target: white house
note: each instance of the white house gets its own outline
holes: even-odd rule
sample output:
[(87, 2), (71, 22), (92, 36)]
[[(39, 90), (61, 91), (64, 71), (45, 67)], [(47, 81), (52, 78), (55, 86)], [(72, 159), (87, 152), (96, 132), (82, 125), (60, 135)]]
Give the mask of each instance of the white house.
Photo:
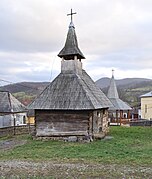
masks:
[(0, 91), (0, 128), (5, 127), (17, 125), (21, 125), (26, 124), (26, 116), (27, 110), (25, 106), (20, 102), (11, 94), (7, 91)]

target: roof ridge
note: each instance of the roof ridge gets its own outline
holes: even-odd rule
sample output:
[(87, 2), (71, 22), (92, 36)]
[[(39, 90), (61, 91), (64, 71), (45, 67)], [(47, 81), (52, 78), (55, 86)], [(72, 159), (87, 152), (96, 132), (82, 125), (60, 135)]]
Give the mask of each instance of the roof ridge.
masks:
[[(77, 79), (79, 79), (78, 82), (79, 84), (82, 88), (86, 95), (87, 99), (89, 99), (90, 103), (92, 104), (93, 108), (95, 108), (93, 103), (92, 102), (92, 101), (84, 88), (85, 87), (81, 84), (83, 83), (80, 83), (80, 79), (82, 82), (82, 78), (79, 77), (79, 76), (82, 76), (77, 74), (75, 75), (78, 77), (80, 78)], [(84, 80), (83, 81), (84, 83)], [(85, 82), (85, 84), (86, 84), (86, 83)], [(88, 85), (87, 84), (87, 86), (88, 86)]]
[[(81, 78), (85, 84), (89, 89), (91, 93), (98, 102), (98, 99), (93, 92), (89, 86), (83, 78)], [(89, 94), (88, 96), (89, 98), (92, 103), (92, 99), (91, 101)], [(93, 102), (92, 105), (94, 106)], [(85, 70), (82, 71), (85, 72)], [(83, 86), (83, 85), (82, 84), (82, 86)]]

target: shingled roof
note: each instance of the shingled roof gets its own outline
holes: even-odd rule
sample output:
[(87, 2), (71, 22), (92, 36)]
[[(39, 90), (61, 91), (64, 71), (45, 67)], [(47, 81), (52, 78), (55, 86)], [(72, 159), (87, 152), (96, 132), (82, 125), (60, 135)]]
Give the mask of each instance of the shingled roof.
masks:
[(107, 93), (108, 98), (117, 98), (115, 99), (119, 98), (119, 97), (116, 85), (113, 74), (112, 77), (110, 81), (110, 85), (108, 91), (108, 95)]
[(117, 87), (115, 82), (114, 75), (112, 75), (112, 77), (110, 81), (110, 84), (107, 96), (109, 98), (113, 105), (114, 106), (109, 109), (111, 110), (131, 110), (132, 108), (125, 102), (120, 99), (118, 94)]
[(64, 48), (59, 52), (58, 56), (61, 58), (63, 57), (65, 60), (69, 60), (74, 59), (74, 56), (77, 56), (78, 59), (85, 59), (84, 55), (83, 55), (78, 46), (77, 37), (76, 38), (75, 28), (73, 24), (73, 22), (71, 22), (69, 26), (69, 28), (65, 44)]
[(107, 108), (112, 105), (108, 98), (107, 98), (101, 90), (97, 87), (93, 81), (85, 71), (83, 69), (82, 74), (83, 75), (79, 75), (72, 73), (61, 73), (55, 78), (53, 82), (48, 85), (44, 91), (30, 104), (29, 108), (34, 109), (50, 109), (55, 110), (53, 109), (60, 110), (91, 110), (96, 109)]
[(0, 113), (14, 113), (23, 112), (27, 111), (26, 107), (21, 103), (11, 94), (7, 91), (0, 91)]
[(152, 97), (152, 91), (149, 92), (140, 96), (141, 97)]

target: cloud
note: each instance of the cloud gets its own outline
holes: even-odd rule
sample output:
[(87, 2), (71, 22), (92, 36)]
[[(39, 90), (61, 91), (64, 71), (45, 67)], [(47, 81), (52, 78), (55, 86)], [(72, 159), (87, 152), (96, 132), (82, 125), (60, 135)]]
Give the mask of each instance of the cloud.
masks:
[[(0, 2), (0, 24), (1, 28), (0, 39), (1, 37), (0, 48), (2, 50), (8, 51), (33, 52), (38, 52), (47, 51), (52, 52), (59, 49), (57, 47), (63, 37), (64, 34), (61, 33), (61, 29), (63, 29), (63, 25), (62, 21), (58, 21), (58, 17), (61, 12), (55, 13), (57, 9), (53, 8), (51, 3), (49, 3), (51, 1), (45, 1), (48, 3), (43, 3), (43, 2), (39, 0), (35, 1), (24, 1), (26, 0), (21, 1), (15, 0), (16, 1), (7, 0)], [(56, 21), (55, 19), (56, 16)]]
[(60, 71), (60, 61), (57, 55), (64, 45), (70, 19), (66, 15), (72, 7), (78, 13), (74, 17), (74, 22), (76, 29), (76, 33), (78, 38), (79, 46), (86, 58), (83, 62), (84, 69), (90, 74), (93, 79), (97, 79), (106, 76), (110, 76), (112, 68), (116, 69), (118, 75), (117, 78), (124, 77), (145, 77), (152, 78), (150, 70), (152, 67), (152, 13), (151, 9), (152, 5), (152, 1), (148, 0), (119, 0), (115, 1), (111, 0), (82, 0), (58, 0), (54, 1), (46, 0), (0, 0), (0, 25), (1, 29), (0, 38), (0, 58), (1, 66), (0, 77), (12, 81), (47, 81), (56, 76)]
[(0, 53), (1, 70), (0, 75), (0, 79), (4, 79), (12, 82), (15, 81), (51, 81), (60, 71), (60, 61), (56, 56), (55, 54), (51, 53), (25, 53), (11, 53), (2, 52), (4, 53)]

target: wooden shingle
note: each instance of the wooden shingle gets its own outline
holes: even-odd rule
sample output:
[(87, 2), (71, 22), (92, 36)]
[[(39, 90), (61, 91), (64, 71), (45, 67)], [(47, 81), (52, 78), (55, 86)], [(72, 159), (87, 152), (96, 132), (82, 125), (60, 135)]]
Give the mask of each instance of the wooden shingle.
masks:
[(84, 55), (83, 55), (78, 46), (77, 37), (76, 38), (75, 28), (72, 22), (71, 22), (69, 26), (69, 28), (65, 44), (64, 48), (59, 52), (58, 56), (62, 58), (62, 56), (65, 60), (69, 60), (74, 59), (74, 56), (77, 56), (78, 59), (85, 59)]
[(108, 99), (101, 90), (97, 87), (93, 81), (85, 71), (83, 70), (81, 75), (69, 73), (61, 73), (55, 78), (53, 82), (48, 85), (45, 89), (33, 102), (29, 107), (32, 109), (45, 109), (70, 110), (85, 110), (107, 108), (110, 106), (112, 106), (109, 100)]
[(11, 94), (7, 91), (0, 91), (0, 113), (12, 113), (23, 112), (27, 111), (26, 107), (20, 102)]
[(113, 105), (114, 106), (109, 108), (112, 110), (131, 110), (132, 108), (125, 102), (120, 99), (118, 93), (117, 88), (113, 74), (111, 79), (109, 88), (107, 96), (109, 98)]

